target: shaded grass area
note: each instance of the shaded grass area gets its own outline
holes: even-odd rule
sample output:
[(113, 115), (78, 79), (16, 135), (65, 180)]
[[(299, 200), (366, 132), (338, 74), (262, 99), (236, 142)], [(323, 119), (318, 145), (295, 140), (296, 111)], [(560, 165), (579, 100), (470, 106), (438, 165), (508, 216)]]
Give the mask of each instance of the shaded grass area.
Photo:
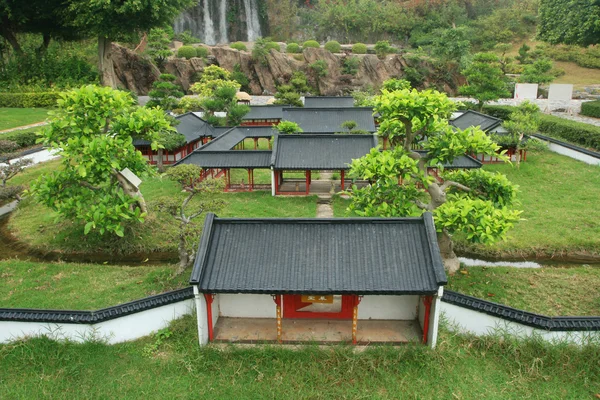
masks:
[(509, 180), (520, 187), (519, 198), (523, 212), (521, 221), (508, 233), (507, 239), (492, 246), (469, 245), (458, 240), (458, 249), (471, 251), (481, 255), (538, 256), (550, 257), (567, 253), (585, 253), (600, 254), (600, 209), (597, 205), (600, 197), (600, 167), (589, 165), (549, 151), (529, 154), (526, 161), (518, 168), (507, 164), (501, 165), (484, 165), (485, 170), (502, 172)]
[(198, 348), (195, 318), (186, 317), (173, 323), (160, 340), (155, 336), (128, 343), (110, 346), (95, 342), (81, 344), (59, 343), (46, 338), (29, 339), (0, 347), (0, 390), (5, 398), (104, 398), (110, 393), (118, 393), (119, 398), (191, 398), (246, 399), (280, 398), (291, 399), (347, 399), (370, 398), (451, 399), (592, 398), (599, 391), (600, 371), (600, 345), (590, 345), (582, 347), (562, 345), (553, 346), (534, 340), (524, 341), (495, 337), (474, 338), (454, 335), (443, 330), (436, 351), (415, 343), (397, 347), (375, 346), (358, 353), (348, 346), (307, 346), (296, 350), (277, 346), (246, 347), (238, 346)]
[[(153, 208), (153, 204), (161, 197), (178, 197), (182, 199), (186, 196), (175, 182), (159, 177), (145, 178), (140, 188), (151, 210), (144, 224), (131, 225), (123, 239), (113, 236), (100, 236), (95, 234), (83, 235), (84, 224), (61, 220), (56, 213), (28, 198), (23, 201), (12, 215), (8, 224), (9, 231), (21, 241), (27, 243), (36, 250), (66, 252), (113, 253), (139, 253), (143, 254), (151, 252), (174, 252), (177, 245), (175, 234), (178, 226), (174, 218)], [(242, 217), (247, 218), (270, 217), (314, 217), (316, 213), (316, 197), (274, 198), (268, 190), (243, 193), (224, 193), (215, 195), (226, 202), (226, 207), (217, 214), (222, 217)], [(32, 176), (42, 174), (58, 166), (58, 162), (43, 164), (30, 172)], [(192, 209), (197, 202), (193, 200), (188, 207)], [(203, 220), (199, 218), (196, 223), (202, 226)]]
[(52, 170), (59, 168), (61, 161), (58, 159), (57, 159), (34, 165), (28, 167), (22, 172), (10, 179), (7, 184), (10, 185), (23, 185), (28, 187), (30, 182), (36, 179), (40, 176), (47, 173)]
[(173, 278), (174, 266), (155, 266), (149, 265), (133, 267), (90, 264), (60, 263), (43, 263), (14, 260), (1, 260), (0, 265), (0, 277), (2, 281), (0, 288), (0, 307), (9, 308), (71, 309), (78, 310), (92, 310), (111, 306), (187, 286), (188, 273)]
[(0, 131), (13, 128), (41, 122), (43, 122), (47, 117), (48, 110), (41, 108), (0, 108)]
[(508, 267), (473, 267), (463, 268), (456, 274), (450, 277), (446, 288), (455, 291), (521, 309), (550, 316), (595, 316), (600, 315), (600, 267), (581, 266), (577, 267), (547, 267), (539, 269), (520, 269)]

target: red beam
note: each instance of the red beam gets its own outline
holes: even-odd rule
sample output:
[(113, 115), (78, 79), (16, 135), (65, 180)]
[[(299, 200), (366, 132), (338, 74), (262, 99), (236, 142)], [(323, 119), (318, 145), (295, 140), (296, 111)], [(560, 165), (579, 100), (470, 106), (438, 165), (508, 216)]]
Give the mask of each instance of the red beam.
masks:
[(212, 305), (214, 296), (211, 294), (205, 293), (204, 296), (206, 301), (207, 311), (208, 332), (209, 334), (209, 342), (212, 342), (214, 338), (213, 322), (212, 315)]
[(423, 297), (423, 303), (425, 306), (425, 312), (423, 324), (423, 344), (427, 343), (429, 327), (429, 323), (430, 317), (431, 307), (433, 300), (433, 296), (429, 295)]

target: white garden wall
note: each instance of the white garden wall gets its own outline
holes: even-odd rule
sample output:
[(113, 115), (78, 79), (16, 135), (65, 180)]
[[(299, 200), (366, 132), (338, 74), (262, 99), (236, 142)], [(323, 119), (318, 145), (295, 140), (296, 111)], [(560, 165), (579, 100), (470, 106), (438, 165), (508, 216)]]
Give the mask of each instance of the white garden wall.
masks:
[(255, 294), (220, 294), (215, 297), (219, 297), (219, 315), (225, 317), (261, 318), (276, 318), (276, 305), (271, 295)]
[(168, 326), (170, 322), (185, 315), (193, 313), (194, 307), (194, 299), (188, 299), (182, 301), (135, 313), (93, 324), (24, 322), (16, 321), (0, 321), (0, 343), (6, 343), (19, 338), (44, 335), (57, 339), (66, 339), (78, 342), (82, 342), (92, 338), (104, 340), (111, 344), (137, 339), (148, 335)]
[(363, 297), (358, 307), (358, 317), (360, 320), (371, 319), (394, 320), (411, 320), (416, 319), (419, 296), (413, 295), (399, 296), (377, 295), (368, 295)]

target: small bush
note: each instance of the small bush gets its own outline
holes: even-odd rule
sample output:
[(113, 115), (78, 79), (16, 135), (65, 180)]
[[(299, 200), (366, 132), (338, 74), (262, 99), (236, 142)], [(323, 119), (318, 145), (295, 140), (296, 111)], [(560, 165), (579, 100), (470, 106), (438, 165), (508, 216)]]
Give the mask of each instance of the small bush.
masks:
[(358, 57), (354, 56), (352, 57), (348, 57), (344, 59), (342, 69), (342, 73), (344, 74), (355, 75), (358, 71), (360, 64), (360, 60)]
[(241, 51), (247, 51), (247, 48), (245, 44), (241, 42), (235, 42), (229, 45), (233, 49), (235, 49)]
[(303, 48), (320, 48), (320, 44), (315, 40), (308, 40), (303, 43)]
[(352, 47), (352, 52), (355, 54), (366, 54), (367, 52), (367, 47), (365, 44), (361, 43), (355, 43)]
[(294, 54), (293, 57), (295, 60), (300, 61), (304, 61), (304, 58), (302, 54)]
[(393, 53), (395, 52), (395, 48), (391, 47), (388, 41), (378, 41), (375, 46), (374, 48), (376, 53), (379, 58), (385, 58), (388, 54)]
[(197, 38), (192, 35), (191, 32), (186, 30), (186, 31), (180, 33), (175, 35), (174, 38), (175, 40), (180, 41), (185, 45), (195, 44), (196, 43), (200, 43), (200, 39)]
[(600, 100), (595, 100), (597, 101), (591, 101), (582, 103), (581, 112), (581, 114), (587, 116), (596, 118), (600, 118)]
[(201, 46), (197, 47), (196, 48), (196, 57), (201, 58), (205, 58), (208, 56), (209, 52), (208, 48)]
[(192, 46), (183, 46), (179, 48), (177, 52), (177, 56), (181, 58), (192, 59), (190, 58), (196, 57), (196, 50), (197, 49)]
[(21, 131), (15, 131), (7, 133), (2, 135), (2, 139), (6, 141), (10, 141), (15, 143), (20, 148), (28, 147), (32, 146), (36, 144), (37, 136), (35, 131), (25, 130)]
[(314, 72), (318, 77), (322, 77), (327, 76), (328, 72), (328, 68), (327, 63), (323, 60), (317, 60), (309, 65), (309, 66)]
[(0, 138), (0, 154), (12, 153), (13, 152), (19, 149), (20, 147), (15, 141), (9, 140), (1, 140)]
[(339, 53), (341, 50), (341, 46), (339, 42), (335, 41), (328, 41), (324, 46), (325, 49), (332, 53)]
[(269, 42), (267, 42), (265, 47), (267, 51), (270, 51), (272, 49), (277, 50), (275, 51), (279, 52), (281, 51), (281, 47), (279, 43), (271, 41)]
[(286, 52), (292, 54), (301, 53), (301, 47), (296, 43), (289, 43), (286, 48)]
[(60, 92), (37, 92), (33, 93), (0, 93), (0, 107), (15, 108), (48, 108), (55, 107), (60, 95)]

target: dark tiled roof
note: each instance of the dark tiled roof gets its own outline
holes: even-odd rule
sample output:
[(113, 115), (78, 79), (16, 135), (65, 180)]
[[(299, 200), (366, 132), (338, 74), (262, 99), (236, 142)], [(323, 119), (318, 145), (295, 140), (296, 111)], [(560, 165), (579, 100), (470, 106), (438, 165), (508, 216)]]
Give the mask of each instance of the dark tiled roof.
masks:
[(275, 135), (275, 132), (272, 126), (239, 126), (235, 128), (245, 133), (246, 137), (250, 137), (252, 138), (256, 137), (261, 138), (269, 138)]
[(213, 129), (215, 133), (215, 137), (217, 137), (230, 130), (234, 128), (235, 127), (228, 126), (230, 127), (217, 126), (215, 127), (213, 127)]
[(276, 169), (317, 169), (332, 170), (347, 169), (352, 160), (359, 158), (369, 153), (372, 148), (377, 146), (377, 140), (374, 135), (311, 135), (302, 134), (298, 135), (277, 135), (275, 140), (272, 163)]
[(422, 218), (407, 218), (273, 219), (220, 219), (211, 214), (207, 216), (190, 283), (198, 286), (201, 293), (296, 293), (409, 294), (434, 293), (447, 282), (438, 247), (435, 228), (431, 214), (425, 213)]
[[(178, 133), (183, 134), (188, 144), (196, 141), (203, 137), (215, 137), (216, 135), (213, 127), (193, 112), (189, 112), (175, 117), (180, 123), (175, 127)], [(134, 139), (133, 142), (134, 146), (150, 145), (150, 141), (143, 139)]]
[(205, 151), (195, 152), (182, 160), (179, 164), (192, 164), (197, 165), (203, 168), (270, 168), (271, 158), (271, 151), (237, 151)]
[(71, 323), (88, 324), (97, 323), (117, 318), (122, 316), (127, 315), (193, 298), (194, 297), (192, 287), (181, 289), (152, 296), (115, 306), (93, 311), (57, 310), (25, 309), (14, 309), (0, 308), (0, 321), (18, 321), (48, 323)]
[(349, 96), (306, 96), (304, 102), (304, 106), (310, 108), (337, 108), (354, 107), (354, 101), (353, 97)]
[(214, 139), (197, 149), (196, 151), (225, 151), (230, 150), (247, 137), (244, 132), (237, 129), (237, 127), (235, 127), (223, 133)]
[[(443, 165), (445, 169), (467, 169), (480, 168), (482, 167), (482, 163), (474, 158), (468, 155), (464, 155), (456, 158), (451, 163), (447, 163)], [(426, 151), (417, 150), (416, 152), (423, 156), (427, 155)]]
[(600, 331), (600, 317), (550, 317), (524, 311), (507, 306), (470, 296), (447, 290), (445, 290), (442, 299), (444, 302), (487, 314), (514, 322), (540, 329), (552, 331)]
[(502, 120), (494, 117), (471, 110), (468, 110), (461, 115), (455, 119), (449, 122), (451, 125), (463, 130), (467, 128), (472, 127), (478, 126), (484, 131), (488, 131), (496, 127), (502, 123)]
[(243, 120), (266, 119), (282, 119), (282, 108), (290, 106), (280, 105), (262, 105), (258, 106), (256, 105), (252, 105), (249, 112), (243, 118)]
[(373, 109), (368, 107), (332, 108), (308, 108), (283, 108), (283, 120), (295, 122), (302, 128), (305, 133), (330, 133), (347, 132), (347, 129), (341, 127), (342, 123), (352, 120), (357, 123), (356, 129), (364, 130), (368, 132), (376, 132), (373, 114)]

